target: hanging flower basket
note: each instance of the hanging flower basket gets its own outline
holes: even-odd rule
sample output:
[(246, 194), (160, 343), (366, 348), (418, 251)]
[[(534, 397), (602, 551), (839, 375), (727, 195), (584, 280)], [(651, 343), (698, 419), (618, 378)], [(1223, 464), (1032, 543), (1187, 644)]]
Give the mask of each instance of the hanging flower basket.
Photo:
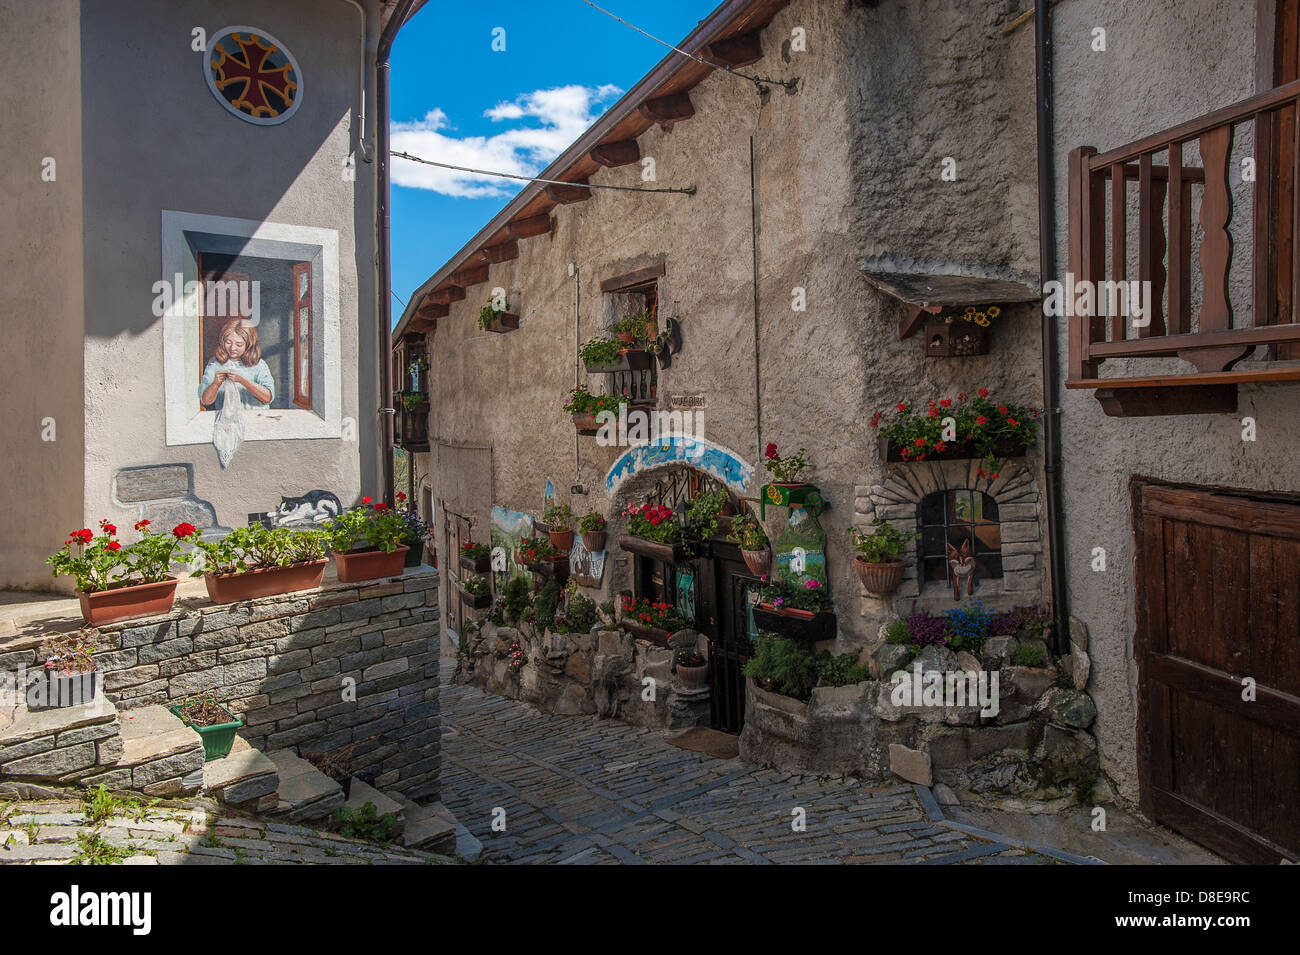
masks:
[(779, 609), (770, 604), (758, 603), (753, 610), (754, 623), (758, 629), (805, 641), (819, 641), (835, 638), (835, 613), (828, 611), (814, 612), (789, 609)]
[(375, 548), (334, 553), (337, 569), (337, 579), (341, 582), (358, 582), (387, 577), (399, 576), (403, 573), (405, 556), (409, 549), (406, 545), (399, 545), (391, 554)]
[(607, 531), (596, 531), (594, 532), (583, 532), (581, 535), (584, 547), (590, 553), (599, 553), (605, 550), (606, 545)]
[[(970, 442), (960, 442), (944, 446), (944, 451), (937, 451), (932, 448), (925, 452), (924, 460), (968, 460), (984, 457)], [(878, 442), (882, 460), (889, 462), (915, 461), (917, 456), (909, 450), (882, 436)], [(1024, 457), (1028, 449), (1023, 442), (1013, 439), (1000, 439), (993, 445), (993, 457), (999, 459)]]
[(901, 585), (905, 563), (901, 560), (878, 562), (870, 562), (855, 557), (855, 568), (864, 589), (870, 596), (883, 597), (895, 594)]
[(690, 555), (682, 544), (668, 544), (631, 535), (620, 535), (618, 539), (619, 546), (622, 550), (643, 555), (665, 563), (682, 563), (690, 559)]
[(500, 313), (485, 326), (484, 330), (495, 333), (505, 333), (518, 329), (520, 320), (518, 314), (508, 313)]
[(105, 590), (90, 592), (77, 591), (84, 622), (91, 626), (99, 626), (123, 620), (169, 613), (173, 608), (178, 580), (172, 576), (161, 581), (125, 586), (111, 586)]
[(552, 546), (561, 551), (566, 553), (573, 547), (574, 533), (573, 529), (567, 529), (560, 531), (550, 530), (548, 533)]
[(618, 625), (636, 637), (650, 641), (664, 647), (668, 647), (671, 634), (665, 629), (649, 626), (630, 619), (623, 618)]
[(768, 574), (770, 567), (770, 552), (766, 547), (761, 550), (740, 550), (745, 563), (752, 574), (762, 577)]

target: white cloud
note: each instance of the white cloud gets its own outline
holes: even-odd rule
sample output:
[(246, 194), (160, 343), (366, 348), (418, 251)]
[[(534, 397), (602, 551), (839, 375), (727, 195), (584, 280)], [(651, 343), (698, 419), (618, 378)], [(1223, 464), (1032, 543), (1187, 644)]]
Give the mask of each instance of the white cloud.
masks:
[[(535, 175), (570, 144), (623, 92), (617, 87), (609, 84), (596, 87), (572, 85), (523, 93), (511, 101), (501, 101), (483, 114), (493, 122), (512, 125), (496, 135), (457, 137), (443, 109), (433, 108), (422, 120), (391, 123), (390, 141), (392, 150), (456, 165), (523, 175)], [(519, 181), (488, 177), (430, 166), (395, 157), (391, 165), (393, 184), (430, 190), (451, 196), (477, 198), (511, 195), (522, 185)]]

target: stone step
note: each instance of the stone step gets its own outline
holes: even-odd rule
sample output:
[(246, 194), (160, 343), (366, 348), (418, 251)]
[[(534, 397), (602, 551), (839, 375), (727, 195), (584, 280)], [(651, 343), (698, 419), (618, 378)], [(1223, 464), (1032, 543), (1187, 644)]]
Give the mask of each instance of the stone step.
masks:
[(237, 736), (230, 752), (226, 757), (207, 762), (204, 767), (203, 792), (230, 806), (256, 812), (277, 806), (280, 780), (276, 764), (268, 757)]
[(268, 754), (278, 773), (277, 804), (266, 815), (286, 818), (294, 822), (323, 819), (345, 803), (340, 784), (318, 770), (309, 762), (284, 748)]
[[(454, 853), (468, 862), (476, 862), (482, 854), (482, 845), (443, 803), (437, 802), (422, 806), (401, 793), (394, 792), (389, 794), (393, 800), (402, 805), (405, 811), (408, 829), (412, 820), (424, 820), (432, 816), (439, 817), (454, 828), (454, 847), (447, 843), (446, 838), (441, 829), (436, 829), (434, 840), (441, 843), (441, 848), (434, 850), (443, 853)], [(424, 833), (412, 832), (412, 838), (420, 838)]]
[[(104, 776), (119, 759), (122, 751), (118, 712), (113, 703), (101, 695), (91, 702), (74, 706), (29, 711), (26, 701), (20, 701), (14, 708), (3, 707), (4, 716), (0, 720), (0, 780), (29, 783), (88, 784), (84, 781)], [(112, 780), (109, 788), (129, 788), (129, 772), (126, 786), (119, 786)]]
[(375, 807), (377, 815), (381, 817), (390, 813), (397, 817), (397, 834), (400, 835), (404, 831), (406, 807), (391, 797), (376, 789), (360, 779), (352, 777), (349, 784), (350, 788), (345, 804), (348, 809), (359, 810), (367, 803), (372, 803)]
[[(202, 740), (194, 729), (186, 725), (164, 706), (155, 705), (122, 711), (120, 715), (121, 757), (107, 776), (130, 773), (129, 783), (122, 778), (116, 786), (106, 781), (107, 788), (132, 789), (158, 798), (195, 795), (202, 786), (205, 766)], [(87, 780), (87, 784), (97, 784), (93, 778)]]
[(440, 803), (433, 803), (425, 806), (411, 805), (406, 808), (405, 825), (402, 841), (407, 848), (417, 848), (444, 854), (449, 854), (460, 849), (458, 834), (458, 824), (450, 812)]

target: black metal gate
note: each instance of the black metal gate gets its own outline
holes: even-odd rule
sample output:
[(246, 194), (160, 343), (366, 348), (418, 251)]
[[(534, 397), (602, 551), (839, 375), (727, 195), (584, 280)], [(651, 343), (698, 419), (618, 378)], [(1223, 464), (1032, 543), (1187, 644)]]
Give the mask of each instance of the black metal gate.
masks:
[(711, 725), (716, 729), (737, 734), (743, 729), (745, 709), (745, 683), (741, 668), (751, 655), (753, 628), (751, 612), (751, 595), (758, 585), (758, 581), (748, 570), (743, 562), (725, 553), (729, 548), (717, 547), (718, 553), (713, 561), (717, 610), (714, 627), (709, 632), (709, 649), (711, 696)]

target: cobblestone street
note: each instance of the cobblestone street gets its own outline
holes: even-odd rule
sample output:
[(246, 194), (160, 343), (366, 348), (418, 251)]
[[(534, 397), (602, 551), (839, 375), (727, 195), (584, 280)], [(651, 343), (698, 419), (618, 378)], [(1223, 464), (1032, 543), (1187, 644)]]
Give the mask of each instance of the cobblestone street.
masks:
[[(798, 863), (1053, 864), (1059, 860), (1033, 850), (972, 835), (945, 822), (932, 823), (918, 792), (909, 784), (871, 786), (851, 779), (824, 779), (755, 768), (735, 759), (721, 760), (670, 746), (661, 734), (611, 720), (544, 715), (528, 706), (465, 686), (444, 684), (442, 691), (443, 745), (443, 801), (483, 845), (486, 860), (497, 863), (659, 864)], [(505, 810), (505, 830), (493, 832), (494, 809)], [(807, 831), (795, 831), (796, 810), (803, 810)], [(449, 678), (451, 665), (443, 661), (443, 679)]]

